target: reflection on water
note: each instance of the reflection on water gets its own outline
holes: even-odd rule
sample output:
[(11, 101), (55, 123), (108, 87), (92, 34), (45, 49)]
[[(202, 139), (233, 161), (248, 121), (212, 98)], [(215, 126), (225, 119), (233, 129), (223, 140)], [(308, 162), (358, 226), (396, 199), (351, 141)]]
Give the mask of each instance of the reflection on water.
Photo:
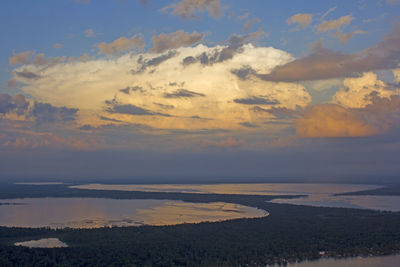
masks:
[[(336, 259), (329, 258), (312, 261), (306, 261), (299, 263), (287, 264), (286, 267), (338, 267), (336, 266), (345, 267), (395, 267), (399, 266), (400, 259), (400, 255), (395, 255), (393, 256), (367, 257), (367, 258), (358, 257), (354, 258)], [(280, 265), (274, 265), (277, 267)]]
[(214, 203), (187, 203), (180, 201), (152, 200), (122, 199), (80, 198), (28, 198), (24, 199), (5, 199), (0, 202), (11, 203), (22, 203), (25, 205), (0, 205), (0, 226), (33, 227), (45, 227), (60, 228), (64, 227), (79, 228), (90, 228), (114, 226), (136, 226), (144, 224), (151, 224), (160, 225), (175, 224), (187, 222), (215, 221), (240, 218), (248, 218), (265, 216), (266, 212), (258, 209), (235, 204), (218, 202)]
[(35, 240), (20, 242), (15, 243), (14, 245), (17, 246), (23, 246), (33, 248), (56, 248), (67, 247), (69, 246), (65, 243), (56, 238), (44, 238), (46, 239)]
[(277, 199), (270, 201), (276, 203), (281, 203), (305, 205), (331, 207), (357, 208), (381, 210), (396, 211), (400, 211), (400, 196), (335, 196), (335, 194), (380, 188), (382, 186), (372, 185), (334, 184), (194, 184), (185, 185), (179, 184), (145, 185), (121, 185), (99, 184), (86, 184), (84, 185), (71, 186), (71, 188), (98, 190), (142, 191), (153, 192), (167, 192), (196, 193), (203, 194), (207, 193), (226, 194), (240, 194), (263, 195), (308, 195), (306, 197), (291, 199)]
[(386, 211), (400, 211), (400, 196), (368, 196), (370, 195), (362, 196), (336, 196), (329, 194), (312, 194), (307, 197), (298, 198), (292, 199), (275, 199), (270, 202), (303, 205), (313, 206), (328, 207), (358, 208), (359, 209), (370, 209)]
[(162, 206), (155, 207), (150, 209), (138, 210), (138, 212), (148, 224), (155, 225), (167, 225), (187, 222), (190, 223), (194, 223), (202, 221), (216, 221), (234, 219), (243, 218), (252, 215), (251, 217), (262, 217), (268, 215), (268, 213), (257, 209), (255, 214), (254, 208), (235, 204), (219, 202), (209, 203), (198, 203), (194, 206), (193, 203), (176, 202), (168, 201)]
[(17, 182), (13, 184), (22, 185), (40, 185), (38, 186), (43, 185), (61, 185), (66, 183), (60, 182)]
[(258, 195), (292, 195), (317, 193), (325, 193), (327, 194), (351, 192), (380, 188), (380, 186), (372, 185), (335, 184), (279, 184), (275, 183), (273, 184), (184, 184), (165, 184), (143, 185), (122, 185), (100, 184), (89, 184), (73, 186), (69, 187), (74, 188), (83, 189), (102, 190), (138, 191), (155, 192), (168, 192), (191, 193), (196, 193), (235, 194)]

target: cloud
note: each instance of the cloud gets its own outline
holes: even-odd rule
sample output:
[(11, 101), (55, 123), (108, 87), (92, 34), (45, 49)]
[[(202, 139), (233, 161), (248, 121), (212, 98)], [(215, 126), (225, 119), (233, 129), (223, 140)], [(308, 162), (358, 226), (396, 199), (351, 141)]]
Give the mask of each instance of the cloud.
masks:
[(303, 109), (298, 107), (299, 108), (293, 109), (289, 109), (285, 107), (272, 107), (269, 109), (263, 109), (259, 107), (254, 107), (257, 108), (253, 111), (258, 112), (267, 112), (273, 115), (274, 115), (275, 118), (280, 119), (291, 119), (298, 118), (301, 114), (303, 111)]
[(248, 65), (244, 66), (240, 67), (242, 68), (236, 69), (231, 70), (231, 73), (237, 76), (239, 79), (244, 80), (248, 79), (251, 75), (256, 74), (256, 72), (249, 66)]
[(107, 43), (103, 42), (98, 45), (99, 53), (99, 54), (112, 55), (117, 55), (123, 52), (127, 52), (131, 50), (141, 50), (143, 49), (145, 44), (142, 38), (143, 37), (132, 36), (131, 38), (121, 37), (117, 39), (110, 43)]
[(199, 55), (195, 57), (191, 56), (185, 58), (182, 62), (183, 65), (186, 66), (199, 62), (203, 65), (212, 65), (216, 63), (220, 63), (233, 58), (235, 54), (241, 53), (243, 50), (243, 46), (251, 40), (257, 39), (261, 36), (268, 34), (262, 31), (258, 31), (249, 34), (243, 35), (232, 35), (227, 41), (227, 46), (225, 46), (220, 49), (215, 49), (209, 52), (208, 53), (204, 52)]
[(42, 53), (39, 54), (34, 57), (33, 64), (38, 65), (46, 65), (50, 63), (51, 61), (51, 59), (47, 58), (44, 57), (46, 56)]
[(178, 89), (171, 93), (164, 93), (164, 97), (167, 98), (189, 98), (198, 97), (202, 97), (206, 96), (204, 94), (191, 91), (184, 89)]
[(296, 24), (296, 26), (294, 29), (295, 31), (305, 28), (311, 24), (312, 22), (313, 15), (311, 14), (297, 13), (299, 14), (296, 14), (287, 19), (287, 21), (286, 21), (288, 25)]
[(344, 44), (355, 35), (363, 34), (367, 34), (367, 32), (362, 30), (358, 30), (348, 33), (344, 33), (340, 30), (337, 31), (337, 32), (332, 35), (337, 38), (341, 44)]
[(140, 56), (137, 61), (141, 66), (136, 70), (131, 70), (131, 74), (135, 75), (143, 72), (149, 67), (155, 67), (168, 60), (178, 55), (178, 52), (174, 50), (167, 51), (169, 52), (152, 58), (150, 59), (144, 59), (142, 58), (144, 57)]
[(40, 124), (44, 123), (65, 122), (71, 121), (75, 120), (78, 109), (74, 108), (60, 107), (56, 107), (52, 105), (47, 103), (43, 103), (35, 102), (32, 109), (31, 114), (35, 117), (35, 121)]
[(394, 94), (393, 90), (388, 90), (386, 84), (382, 81), (378, 79), (376, 74), (370, 72), (368, 73), (364, 73), (363, 76), (356, 78), (348, 78), (343, 81), (343, 86), (335, 94), (332, 99), (333, 103), (341, 105), (345, 107), (354, 108), (363, 108), (372, 103), (371, 100), (371, 95), (387, 98)]
[[(246, 121), (258, 124), (258, 118), (263, 119), (274, 116), (266, 113), (261, 116), (249, 110), (250, 106), (236, 103), (232, 99), (244, 99), (250, 96), (258, 96), (279, 102), (274, 106), (294, 109), (298, 106), (303, 107), (311, 103), (311, 96), (301, 84), (267, 82), (254, 77), (250, 79), (239, 79), (231, 71), (247, 66), (258, 73), (269, 73), (274, 67), (288, 62), (294, 58), (284, 51), (268, 47), (256, 47), (250, 44), (242, 44), (230, 59), (224, 59), (223, 64), (217, 63), (206, 65), (200, 63), (182, 66), (182, 61), (189, 56), (195, 58), (203, 54), (207, 55), (220, 54), (228, 45), (183, 47), (161, 54), (128, 52), (111, 58), (92, 57), (83, 62), (77, 60), (60, 64), (50, 64), (46, 66), (26, 65), (18, 67), (12, 72), (17, 82), (21, 84), (20, 90), (31, 97), (31, 99), (50, 104), (56, 107), (73, 107), (80, 110), (76, 114), (76, 124), (81, 126), (87, 124), (97, 127), (110, 123), (100, 118), (107, 117), (129, 124), (137, 123), (157, 129), (183, 129), (194, 131), (201, 129), (244, 129), (238, 123)], [(40, 75), (40, 79), (28, 79), (16, 74), (25, 71)], [(115, 103), (105, 104), (115, 98)], [(210, 119), (195, 119), (191, 116)], [(188, 91), (179, 91), (181, 88)]]
[(396, 5), (400, 4), (400, 0), (386, 0), (386, 4), (387, 3), (391, 5)]
[(254, 124), (249, 122), (241, 122), (238, 124), (244, 127), (251, 128), (257, 128), (257, 125)]
[(255, 17), (256, 18), (249, 19), (245, 21), (243, 29), (245, 31), (247, 31), (254, 25), (261, 22), (261, 20), (259, 18)]
[(371, 136), (377, 134), (377, 129), (367, 123), (354, 112), (339, 105), (329, 104), (323, 104), (319, 105), (314, 105), (307, 109), (302, 117), (296, 121), (296, 133), (299, 137), (306, 138), (332, 138), (355, 137), (360, 137)]
[(339, 18), (339, 19), (327, 21), (323, 21), (320, 25), (317, 26), (317, 32), (320, 33), (329, 31), (333, 30), (337, 30), (344, 25), (347, 25), (351, 23), (351, 21), (355, 18), (351, 15), (347, 15)]
[(156, 103), (154, 102), (153, 104), (163, 109), (170, 110), (170, 109), (174, 109), (175, 107), (172, 105), (167, 105), (160, 103)]
[(87, 29), (84, 31), (84, 33), (87, 38), (91, 38), (95, 36), (94, 30), (91, 28)]
[(100, 116), (100, 119), (105, 121), (118, 122), (116, 123), (122, 122), (123, 122), (123, 121), (107, 117), (103, 116)]
[(28, 63), (31, 52), (29, 51), (25, 51), (20, 53), (14, 54), (9, 59), (9, 65), (13, 65), (24, 64)]
[(152, 38), (154, 45), (150, 52), (161, 53), (170, 49), (175, 49), (184, 46), (191, 46), (198, 43), (204, 39), (204, 33), (198, 33), (195, 31), (191, 33), (184, 32), (183, 30), (179, 30), (169, 34), (162, 34), (154, 36)]
[(14, 78), (10, 78), (12, 79), (7, 80), (7, 89), (11, 90), (17, 88), (17, 80)]
[(36, 74), (36, 73), (24, 70), (22, 71), (17, 71), (15, 72), (16, 76), (24, 79), (36, 80), (40, 78), (40, 75)]
[(110, 106), (106, 109), (107, 112), (112, 113), (116, 113), (132, 115), (140, 115), (138, 116), (147, 115), (156, 115), (169, 117), (171, 115), (161, 113), (153, 112), (143, 108), (130, 104), (120, 104), (113, 100), (114, 101), (106, 101), (106, 104)]
[(367, 48), (357, 53), (351, 54), (344, 54), (339, 52), (335, 52), (323, 47), (318, 43), (310, 55), (304, 57), (293, 61), (284, 65), (276, 67), (271, 73), (257, 76), (265, 80), (291, 82), (311, 80), (317, 80), (347, 77), (356, 77), (365, 72), (397, 68), (400, 60), (400, 26), (395, 26), (392, 32), (384, 37), (382, 41), (375, 46)]
[(128, 85), (128, 87), (118, 90), (121, 92), (128, 95), (131, 93), (129, 92), (137, 92), (144, 93), (145, 91), (142, 87), (138, 86), (129, 87)]
[(55, 43), (53, 47), (57, 49), (59, 49), (63, 47), (65, 45), (58, 43), (56, 43), (56, 45)]
[(280, 104), (279, 101), (275, 100), (271, 100), (267, 98), (260, 96), (251, 96), (253, 97), (245, 98), (234, 99), (234, 102), (239, 104), (252, 105), (275, 105)]
[(400, 69), (396, 69), (392, 70), (392, 71), (394, 78), (395, 82), (400, 83)]
[(16, 113), (17, 115), (21, 115), (25, 113), (28, 109), (29, 103), (22, 94), (18, 94), (14, 96), (12, 96), (8, 94), (1, 94), (0, 92), (0, 114), (4, 115), (10, 113)]
[(212, 17), (217, 18), (221, 16), (221, 5), (220, 0), (181, 0), (180, 2), (169, 5), (163, 8), (164, 12), (165, 11), (172, 9), (172, 14), (180, 17), (183, 19), (188, 19), (199, 18), (194, 13), (200, 12), (207, 11)]

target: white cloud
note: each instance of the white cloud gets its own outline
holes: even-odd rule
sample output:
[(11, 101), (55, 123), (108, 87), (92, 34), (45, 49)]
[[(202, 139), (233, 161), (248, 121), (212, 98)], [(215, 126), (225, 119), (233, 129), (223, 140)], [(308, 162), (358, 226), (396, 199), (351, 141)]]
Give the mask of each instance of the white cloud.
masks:
[[(55, 105), (79, 109), (78, 120), (81, 124), (101, 125), (111, 122), (99, 120), (100, 115), (126, 122), (143, 124), (158, 128), (203, 129), (239, 128), (239, 123), (245, 121), (253, 122), (258, 119), (251, 111), (252, 105), (236, 103), (234, 99), (257, 97), (272, 100), (260, 105), (264, 110), (273, 106), (294, 109), (298, 106), (304, 107), (311, 102), (311, 97), (302, 85), (291, 83), (279, 83), (263, 81), (255, 78), (241, 80), (230, 71), (246, 66), (260, 73), (268, 73), (275, 67), (293, 60), (292, 56), (286, 52), (269, 47), (254, 47), (248, 44), (222, 63), (203, 65), (199, 62), (184, 66), (181, 62), (189, 56), (196, 57), (203, 54), (211, 56), (223, 50), (226, 46), (207, 47), (203, 45), (177, 49), (175, 53), (155, 54), (138, 54), (130, 53), (111, 59), (89, 59), (84, 62), (74, 61), (50, 65), (45, 68), (33, 65), (26, 65), (16, 69), (15, 72), (31, 73), (41, 78), (31, 79), (15, 75), (15, 79), (26, 84), (21, 89), (35, 99)], [(112, 113), (106, 111), (111, 105), (119, 105)], [(194, 97), (187, 93), (180, 97), (180, 92), (195, 92)], [(174, 108), (164, 109), (163, 106)], [(114, 112), (123, 110), (128, 112)], [(178, 91), (183, 88), (187, 91)]]

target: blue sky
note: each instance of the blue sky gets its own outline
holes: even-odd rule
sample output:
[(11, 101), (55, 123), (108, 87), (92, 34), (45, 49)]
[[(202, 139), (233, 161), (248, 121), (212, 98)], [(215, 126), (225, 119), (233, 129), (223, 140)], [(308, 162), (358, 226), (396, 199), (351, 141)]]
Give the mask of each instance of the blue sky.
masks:
[[(400, 5), (398, 0), (362, 1), (318, 1), (148, 0), (113, 0), (107, 1), (85, 0), (6, 1), (0, 11), (2, 42), (0, 53), (0, 156), (3, 160), (3, 177), (49, 177), (61, 172), (65, 178), (108, 175), (117, 177), (152, 176), (225, 176), (238, 175), (242, 177), (333, 177), (394, 176), (399, 170), (398, 163), (400, 104), (399, 90), (400, 74), (400, 29), (398, 16)], [(90, 172), (77, 169), (82, 160), (90, 166)], [(33, 166), (42, 166), (43, 162), (51, 162), (51, 167), (38, 170)], [(359, 154), (366, 149), (379, 152), (373, 154)], [(136, 159), (136, 164), (131, 165), (123, 157)], [(105, 158), (112, 168), (104, 171)], [(226, 166), (230, 164), (238, 167), (230, 169)], [(268, 164), (262, 164), (263, 156)]]

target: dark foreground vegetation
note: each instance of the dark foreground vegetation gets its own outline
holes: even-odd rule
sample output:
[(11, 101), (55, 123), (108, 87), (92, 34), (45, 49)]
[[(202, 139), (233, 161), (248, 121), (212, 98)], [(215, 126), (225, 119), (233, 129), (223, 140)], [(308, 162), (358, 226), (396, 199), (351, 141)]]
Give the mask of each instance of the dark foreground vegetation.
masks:
[[(271, 197), (235, 195), (211, 195), (152, 193), (118, 192), (119, 198), (129, 198), (135, 195), (147, 198), (181, 199), (195, 202), (226, 201), (261, 208), (269, 212), (270, 216), (262, 218), (233, 220), (214, 223), (187, 224), (171, 226), (151, 226), (91, 229), (62, 229), (58, 230), (44, 229), (10, 228), (0, 227), (0, 266), (212, 266), (264, 266), (269, 263), (283, 262), (318, 258), (322, 255), (336, 257), (363, 255), (387, 255), (400, 251), (400, 213), (380, 212), (365, 210), (334, 208), (323, 208), (278, 204), (266, 202)], [(43, 249), (32, 249), (13, 246), (13, 242), (44, 238), (57, 237), (71, 247), (65, 248)], [(111, 197), (111, 191), (92, 191), (100, 197)], [(60, 187), (58, 191), (62, 197), (66, 197), (68, 189)], [(9, 198), (11, 193), (0, 190), (0, 198)], [(75, 197), (79, 190), (70, 190), (69, 195)], [(36, 194), (33, 189), (32, 194)]]

